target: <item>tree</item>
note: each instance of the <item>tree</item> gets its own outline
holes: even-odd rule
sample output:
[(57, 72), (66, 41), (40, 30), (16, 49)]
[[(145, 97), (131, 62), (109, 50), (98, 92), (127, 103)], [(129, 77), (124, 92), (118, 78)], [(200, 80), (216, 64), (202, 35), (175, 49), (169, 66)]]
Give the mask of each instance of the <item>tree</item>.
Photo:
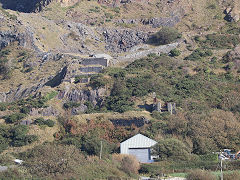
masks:
[(162, 160), (170, 158), (170, 159), (179, 160), (188, 160), (190, 155), (191, 150), (186, 147), (182, 142), (178, 140), (173, 138), (169, 138), (169, 139), (162, 140), (157, 143), (154, 148), (155, 154), (160, 156), (158, 157)]

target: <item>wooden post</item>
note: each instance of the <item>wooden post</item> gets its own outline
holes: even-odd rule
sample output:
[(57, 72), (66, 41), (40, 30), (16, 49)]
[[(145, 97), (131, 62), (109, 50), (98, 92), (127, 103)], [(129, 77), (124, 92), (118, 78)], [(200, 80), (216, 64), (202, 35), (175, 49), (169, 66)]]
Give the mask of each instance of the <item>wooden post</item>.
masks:
[(100, 154), (100, 160), (102, 157), (102, 141), (101, 141)]

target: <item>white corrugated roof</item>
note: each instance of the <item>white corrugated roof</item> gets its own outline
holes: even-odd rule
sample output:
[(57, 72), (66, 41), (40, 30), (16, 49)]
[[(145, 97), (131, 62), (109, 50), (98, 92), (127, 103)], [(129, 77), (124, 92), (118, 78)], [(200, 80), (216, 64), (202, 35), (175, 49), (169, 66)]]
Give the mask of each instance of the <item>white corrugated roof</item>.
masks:
[(121, 146), (127, 146), (129, 148), (148, 148), (154, 146), (157, 142), (141, 134), (138, 134), (134, 136), (121, 143)]

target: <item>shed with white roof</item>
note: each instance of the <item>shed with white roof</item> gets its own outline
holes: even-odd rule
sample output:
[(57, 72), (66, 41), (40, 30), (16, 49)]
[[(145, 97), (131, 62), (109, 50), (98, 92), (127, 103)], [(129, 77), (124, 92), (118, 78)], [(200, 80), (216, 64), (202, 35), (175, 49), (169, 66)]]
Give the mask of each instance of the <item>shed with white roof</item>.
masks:
[(128, 139), (120, 144), (120, 153), (122, 154), (126, 154), (133, 155), (142, 163), (146, 163), (153, 162), (152, 158), (151, 157), (151, 149), (157, 142), (141, 134), (138, 134)]

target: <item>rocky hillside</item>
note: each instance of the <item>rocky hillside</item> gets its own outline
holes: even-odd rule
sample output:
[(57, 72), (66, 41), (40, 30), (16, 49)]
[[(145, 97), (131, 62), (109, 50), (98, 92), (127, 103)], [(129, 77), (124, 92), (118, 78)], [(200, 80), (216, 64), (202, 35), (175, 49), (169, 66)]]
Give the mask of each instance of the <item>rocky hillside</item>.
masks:
[[(7, 161), (1, 155), (23, 158), (26, 162), (19, 173), (27, 171), (28, 178), (59, 178), (87, 176), (80, 168), (84, 167), (90, 170), (89, 179), (96, 177), (95, 170), (104, 178), (121, 176), (136, 178), (139, 165), (129, 171), (128, 163), (136, 161), (111, 154), (118, 152), (119, 142), (139, 132), (155, 139), (163, 146), (176, 142), (183, 150), (180, 154), (162, 155), (160, 161), (178, 159), (185, 162), (195, 160), (200, 163), (201, 155), (227, 148), (239, 150), (239, 117), (240, 41), (240, 3), (236, 0), (227, 1), (221, 0), (114, 0), (83, 1), (75, 0), (0, 0), (0, 155), (0, 164)], [(51, 161), (61, 161), (54, 155), (52, 160), (46, 152), (54, 153), (58, 148), (63, 150), (66, 160), (63, 164), (72, 168), (65, 172), (63, 166), (54, 166)], [(99, 144), (102, 140), (106, 147), (103, 161), (91, 155), (99, 155)], [(68, 150), (81, 159), (83, 163), (77, 166), (77, 160), (68, 155)], [(41, 165), (46, 163), (52, 167), (52, 171)], [(111, 169), (103, 173), (102, 165)], [(43, 159), (50, 159), (43, 162), (38, 159), (39, 153)], [(167, 107), (174, 105), (174, 113)], [(92, 166), (91, 162), (96, 162), (98, 167)]]

